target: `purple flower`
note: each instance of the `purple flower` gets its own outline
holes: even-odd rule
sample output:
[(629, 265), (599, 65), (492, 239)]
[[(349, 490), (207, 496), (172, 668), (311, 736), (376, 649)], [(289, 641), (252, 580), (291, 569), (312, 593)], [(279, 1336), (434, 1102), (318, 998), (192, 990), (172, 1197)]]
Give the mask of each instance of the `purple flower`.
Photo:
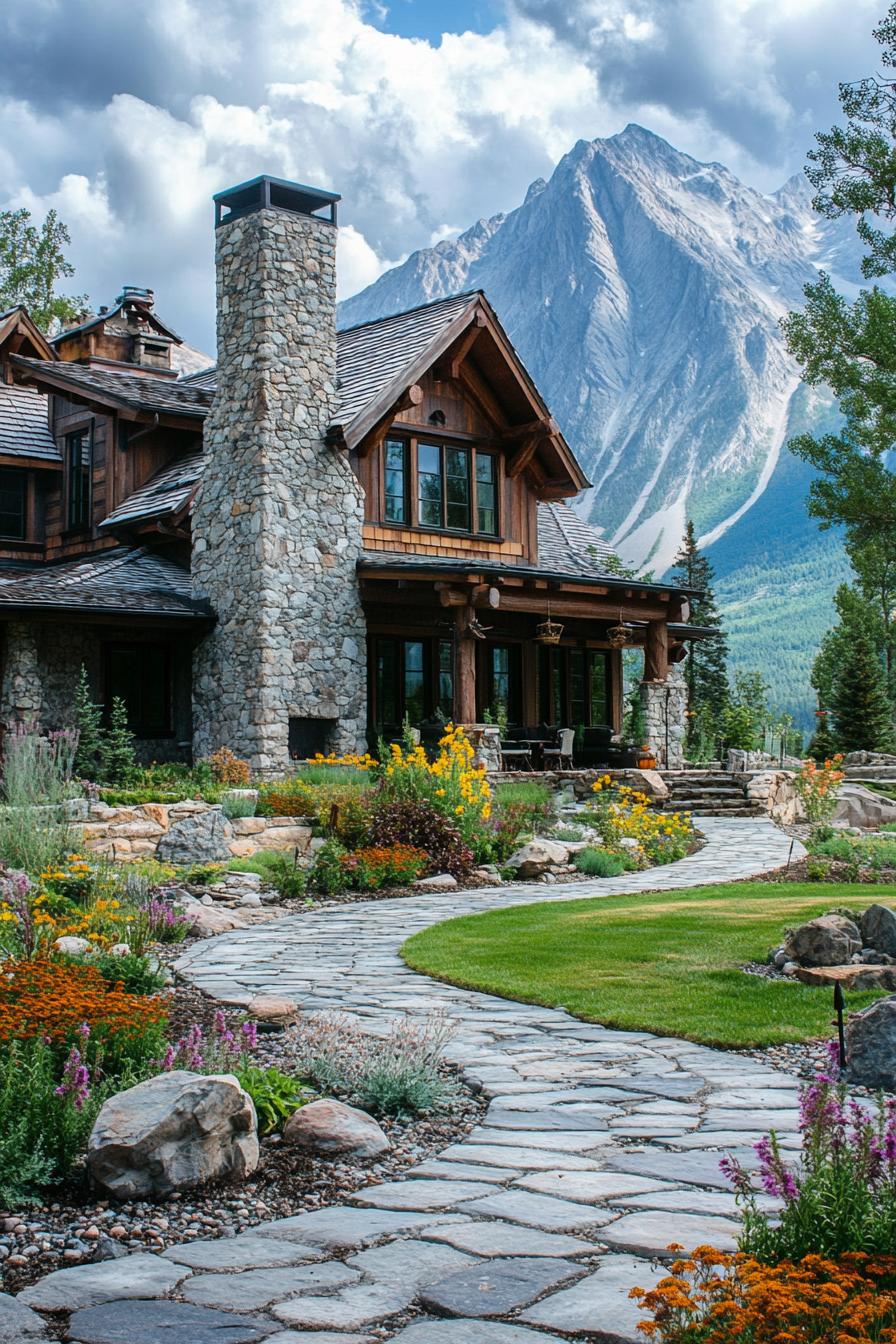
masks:
[(76, 1110), (80, 1111), (90, 1095), (90, 1073), (88, 1067), (83, 1063), (81, 1053), (72, 1045), (65, 1065), (62, 1081), (54, 1090), (56, 1096), (62, 1100), (69, 1100)]
[(257, 1023), (253, 1021), (247, 1021), (242, 1026), (241, 1031), (244, 1038), (244, 1045), (247, 1050), (254, 1051), (257, 1046)]
[(719, 1166), (722, 1173), (731, 1183), (738, 1194), (748, 1194), (751, 1190), (749, 1177), (736, 1157), (727, 1153), (720, 1159)]

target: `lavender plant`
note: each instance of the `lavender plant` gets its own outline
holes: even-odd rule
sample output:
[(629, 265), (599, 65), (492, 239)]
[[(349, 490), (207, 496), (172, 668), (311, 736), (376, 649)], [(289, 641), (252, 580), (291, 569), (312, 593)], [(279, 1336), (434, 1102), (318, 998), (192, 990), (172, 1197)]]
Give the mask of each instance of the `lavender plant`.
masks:
[(16, 724), (4, 739), (3, 766), (3, 804), (0, 808), (0, 860), (10, 867), (37, 873), (57, 865), (66, 853), (75, 847), (76, 838), (66, 813), (66, 803), (72, 791), (72, 776), (78, 741), (77, 731), (69, 729), (43, 734), (37, 724)]
[(743, 1215), (743, 1231), (739, 1240), (739, 1250), (768, 1265), (816, 1254), (833, 1259), (851, 1251), (891, 1255), (896, 1241), (896, 1098), (880, 1096), (869, 1109), (847, 1096), (847, 1087), (837, 1081), (837, 1045), (832, 1043), (830, 1073), (818, 1074), (814, 1082), (801, 1090), (799, 1127), (802, 1138), (801, 1161), (789, 1167), (773, 1131), (754, 1145), (759, 1161), (758, 1175), (764, 1191), (782, 1202), (779, 1214), (769, 1214), (758, 1207), (758, 1197), (748, 1172), (731, 1156), (722, 1159), (721, 1168), (733, 1184)]

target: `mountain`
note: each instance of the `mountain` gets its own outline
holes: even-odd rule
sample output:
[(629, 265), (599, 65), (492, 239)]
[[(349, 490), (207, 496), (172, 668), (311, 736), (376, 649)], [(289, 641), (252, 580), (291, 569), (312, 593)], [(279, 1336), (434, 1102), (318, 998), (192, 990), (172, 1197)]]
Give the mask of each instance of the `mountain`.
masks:
[(806, 722), (811, 698), (805, 681), (812, 651), (830, 620), (830, 594), (847, 569), (836, 535), (820, 534), (803, 509), (809, 474), (783, 447), (794, 428), (830, 417), (830, 403), (806, 391), (780, 337), (779, 319), (802, 302), (802, 288), (823, 267), (847, 293), (860, 284), (859, 247), (849, 221), (822, 221), (811, 210), (811, 189), (800, 175), (769, 196), (742, 183), (722, 164), (698, 162), (642, 127), (631, 125), (613, 138), (578, 142), (547, 181), (535, 181), (518, 209), (480, 221), (457, 238), (420, 251), (341, 306), (340, 322), (347, 326), (469, 288), (484, 289), (594, 482), (578, 507), (604, 530), (624, 559), (663, 573), (673, 561), (687, 517), (692, 517), (718, 573), (737, 663), (764, 667), (778, 702)]

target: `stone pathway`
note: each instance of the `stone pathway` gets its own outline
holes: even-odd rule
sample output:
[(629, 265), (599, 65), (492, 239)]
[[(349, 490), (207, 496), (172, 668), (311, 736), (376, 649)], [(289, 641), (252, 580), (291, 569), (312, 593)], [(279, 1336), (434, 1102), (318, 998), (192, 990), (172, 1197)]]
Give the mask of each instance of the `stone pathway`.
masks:
[[(792, 841), (766, 820), (702, 820), (708, 843), (697, 855), (663, 869), (582, 884), (515, 886), (327, 908), (199, 943), (184, 954), (178, 966), (202, 990), (233, 1004), (273, 990), (296, 997), (307, 1010), (339, 1009), (379, 1034), (398, 1016), (442, 1010), (459, 1023), (448, 1053), (491, 1100), (484, 1122), (465, 1138), (395, 1181), (359, 1190), (344, 1204), (261, 1225), (236, 1238), (179, 1245), (168, 1251), (57, 1271), (18, 1295), (16, 1310), (72, 1311), (67, 1338), (87, 1344), (247, 1344), (264, 1339), (289, 1344), (559, 1344), (562, 1340), (635, 1341), (639, 1311), (627, 1294), (658, 1279), (669, 1242), (733, 1247), (737, 1209), (718, 1167), (720, 1147), (735, 1151), (751, 1166), (753, 1140), (774, 1125), (787, 1148), (796, 1146), (797, 1086), (793, 1078), (731, 1054), (645, 1033), (613, 1031), (576, 1021), (563, 1010), (529, 1006), (437, 983), (404, 967), (397, 949), (415, 931), (455, 915), (526, 903), (694, 886), (756, 875), (786, 863)], [(31, 1338), (23, 1316), (10, 1338)]]

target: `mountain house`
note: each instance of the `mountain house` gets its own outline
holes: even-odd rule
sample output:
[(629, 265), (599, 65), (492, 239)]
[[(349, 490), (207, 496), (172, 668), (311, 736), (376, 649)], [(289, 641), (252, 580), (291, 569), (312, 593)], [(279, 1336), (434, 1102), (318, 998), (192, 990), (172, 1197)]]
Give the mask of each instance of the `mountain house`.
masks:
[(483, 293), (465, 293), (337, 332), (335, 292), (336, 195), (262, 176), (215, 197), (218, 366), (185, 374), (181, 339), (157, 316), (151, 291), (127, 286), (115, 303), (47, 340), (21, 308), (0, 314), (0, 618), (3, 628), (0, 722), (37, 719), (50, 728), (69, 723), (78, 671), (84, 664), (99, 702), (122, 696), (146, 759), (190, 758), (226, 744), (260, 770), (275, 771), (316, 752), (354, 750), (398, 734), (405, 719), (436, 734), (443, 718), (471, 725), (504, 718), (520, 742), (572, 727), (581, 761), (608, 764), (622, 720), (622, 647), (642, 647), (649, 744), (665, 766), (681, 765), (685, 699), (677, 669), (689, 640), (707, 633), (688, 626), (689, 593), (614, 574), (611, 548), (567, 504), (589, 483)]

